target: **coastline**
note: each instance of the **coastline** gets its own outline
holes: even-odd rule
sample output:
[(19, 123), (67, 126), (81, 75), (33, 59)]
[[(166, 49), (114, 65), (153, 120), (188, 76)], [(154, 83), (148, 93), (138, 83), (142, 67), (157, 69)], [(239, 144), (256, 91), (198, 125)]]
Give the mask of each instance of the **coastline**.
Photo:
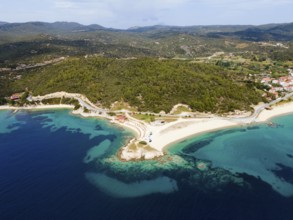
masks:
[[(117, 126), (129, 129), (134, 132), (134, 140), (137, 146), (133, 149), (133, 142), (128, 143), (128, 144), (120, 149), (118, 157), (123, 161), (147, 159), (151, 159), (165, 155), (165, 149), (169, 146), (191, 137), (194, 137), (206, 133), (239, 126), (245, 126), (256, 123), (263, 123), (274, 117), (287, 114), (293, 113), (293, 102), (282, 103), (274, 106), (269, 110), (262, 105), (258, 115), (253, 114), (249, 116), (240, 115), (231, 117), (219, 117), (212, 115), (210, 117), (202, 118), (186, 118), (178, 117), (178, 120), (161, 125), (146, 123), (131, 116), (129, 111), (123, 110), (119, 111), (125, 113), (127, 120), (124, 122), (117, 121), (114, 116), (109, 116), (107, 110), (96, 107), (94, 104), (86, 102), (89, 100), (86, 97), (79, 94), (73, 94), (62, 92), (50, 94), (43, 97), (69, 96), (78, 100), (82, 107), (81, 109), (75, 110), (73, 105), (60, 104), (48, 105), (37, 105), (20, 107), (8, 106), (0, 106), (0, 110), (31, 110), (54, 109), (72, 109), (72, 113), (84, 117), (95, 117), (107, 119)], [(148, 144), (144, 146), (139, 146), (138, 142), (144, 141)], [(84, 112), (85, 107), (86, 108), (91, 111), (88, 112)]]
[[(238, 123), (234, 123), (229, 121), (221, 120), (222, 121), (226, 121), (223, 123), (219, 123), (221, 122), (217, 120), (213, 121), (208, 121), (194, 122), (194, 124), (183, 130), (177, 135), (176, 129), (166, 137), (165, 137), (168, 142), (166, 141), (165, 143), (161, 141), (160, 145), (157, 145), (156, 149), (162, 151), (164, 151), (169, 147), (175, 144), (190, 138), (196, 137), (204, 134), (212, 132), (219, 131), (223, 129), (234, 128), (240, 126), (245, 126), (249, 124)], [(197, 126), (204, 123), (210, 124), (204, 128), (198, 128)], [(186, 132), (186, 133), (183, 132), (187, 131)], [(184, 133), (184, 135), (181, 134)]]
[(264, 109), (258, 116), (256, 120), (256, 122), (265, 122), (273, 118), (278, 116), (285, 115), (292, 113), (293, 113), (293, 102), (287, 102), (289, 103), (284, 103), (277, 105), (273, 106), (271, 110)]
[[(263, 123), (267, 122), (273, 118), (278, 117), (284, 115), (293, 114), (293, 102), (289, 102), (273, 106), (271, 110), (263, 109), (260, 113), (255, 120), (249, 117), (227, 118), (213, 118), (202, 120), (198, 119), (198, 122), (195, 121), (192, 125), (187, 128), (186, 127), (182, 129), (181, 128), (175, 129), (169, 135), (161, 136), (160, 144), (158, 146), (162, 148), (155, 148), (162, 151), (172, 145), (189, 138), (198, 136), (207, 133), (235, 127), (246, 126), (251, 125), (257, 123)], [(176, 136), (178, 138), (173, 138)], [(186, 133), (183, 132), (186, 131)]]
[(41, 105), (27, 106), (17, 107), (5, 105), (6, 106), (0, 106), (0, 110), (36, 110), (41, 109), (39, 110), (48, 109), (72, 109), (75, 107), (72, 105), (60, 104), (57, 104), (53, 105)]

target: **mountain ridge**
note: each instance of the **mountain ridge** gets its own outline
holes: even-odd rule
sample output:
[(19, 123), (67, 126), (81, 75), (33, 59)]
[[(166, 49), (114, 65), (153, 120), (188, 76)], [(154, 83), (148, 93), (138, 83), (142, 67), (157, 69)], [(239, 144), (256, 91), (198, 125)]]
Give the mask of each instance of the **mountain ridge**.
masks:
[(159, 25), (161, 24), (146, 26), (136, 26), (123, 29), (119, 28), (115, 28), (105, 27), (101, 25), (97, 24), (84, 25), (77, 22), (58, 21), (52, 22), (33, 21), (25, 22), (10, 22), (0, 21), (0, 25), (5, 25), (7, 29), (8, 28), (17, 26), (28, 25), (43, 26), (48, 25), (49, 27), (56, 28), (61, 28), (61, 27), (70, 29), (71, 28), (90, 28), (99, 30), (100, 29), (126, 31), (141, 31), (139, 32), (145, 31), (163, 29), (174, 29), (178, 30), (195, 29), (200, 29), (207, 28), (205, 29), (210, 29), (237, 28), (244, 29), (249, 28), (253, 28), (253, 27), (265, 30), (266, 29), (276, 28), (276, 26), (281, 26), (285, 27), (288, 25), (292, 25), (293, 27), (293, 22), (287, 23), (275, 23), (256, 25), (237, 25), (233, 24), (229, 25), (230, 24), (218, 25), (189, 25), (185, 26), (171, 25)]

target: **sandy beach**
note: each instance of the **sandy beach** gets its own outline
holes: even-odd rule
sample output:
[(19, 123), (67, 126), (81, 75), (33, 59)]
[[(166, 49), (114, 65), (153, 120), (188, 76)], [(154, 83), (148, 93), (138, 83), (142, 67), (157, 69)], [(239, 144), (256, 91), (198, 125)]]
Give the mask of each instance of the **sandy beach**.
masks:
[(271, 110), (264, 109), (259, 115), (256, 120), (256, 122), (263, 122), (267, 121), (272, 118), (276, 116), (284, 115), (286, 114), (293, 113), (293, 102), (288, 102), (290, 103), (286, 103), (273, 106)]
[[(97, 107), (92, 103), (83, 95), (74, 93), (59, 92), (57, 93), (53, 93), (42, 97), (38, 96), (33, 98), (40, 101), (44, 99), (60, 97), (68, 97), (75, 98), (84, 107), (77, 110), (73, 110), (72, 113), (80, 115), (84, 117), (96, 117), (105, 118), (117, 125), (131, 130), (135, 132), (135, 140), (138, 142), (143, 141), (147, 143), (147, 147), (142, 147), (135, 149), (129, 145), (122, 147), (120, 157), (122, 160), (145, 159), (150, 159), (164, 155), (164, 148), (167, 146), (189, 137), (198, 135), (204, 133), (219, 130), (230, 127), (247, 125), (253, 123), (259, 123), (267, 121), (273, 117), (293, 112), (293, 102), (284, 103), (272, 106), (270, 110), (265, 109), (265, 105), (257, 106), (259, 110), (259, 115), (253, 114), (250, 116), (240, 115), (237, 117), (219, 117), (212, 115), (210, 117), (200, 118), (179, 118), (175, 121), (161, 125), (162, 124), (152, 124), (141, 121), (131, 116), (127, 110), (121, 111), (125, 113), (127, 120), (124, 122), (117, 121), (114, 116), (109, 116), (108, 111)], [(18, 110), (59, 109), (65, 108), (73, 109), (75, 106), (62, 104), (50, 105), (44, 105), (36, 105), (20, 107), (4, 106), (0, 106), (0, 110)], [(83, 108), (87, 108), (89, 112), (84, 112)]]
[(180, 119), (176, 122), (170, 123), (165, 126), (157, 127), (149, 127), (152, 131), (153, 135), (151, 135), (152, 142), (149, 144), (154, 148), (161, 151), (167, 146), (171, 144), (187, 138), (191, 136), (195, 136), (204, 133), (219, 130), (226, 128), (238, 126), (248, 125), (254, 123), (258, 123), (265, 122), (269, 120), (274, 117), (287, 114), (293, 113), (293, 102), (288, 102), (290, 103), (286, 103), (273, 106), (271, 110), (263, 109), (256, 119), (249, 117), (239, 117), (238, 120), (234, 118), (218, 118), (196, 119)]
[(56, 104), (54, 105), (37, 105), (27, 106), (17, 107), (5, 105), (4, 106), (0, 106), (0, 110), (34, 110), (41, 109), (39, 110), (44, 109), (72, 109), (75, 107), (71, 105), (61, 104)]
[[(252, 115), (248, 117), (243, 116), (226, 118), (217, 117), (203, 118), (181, 118), (176, 121), (162, 125), (157, 126), (148, 124), (145, 129), (146, 131), (144, 136), (142, 139), (147, 142), (149, 146), (156, 150), (148, 154), (148, 158), (154, 158), (162, 154), (166, 147), (179, 141), (194, 136), (213, 131), (220, 130), (225, 128), (241, 126), (247, 125), (255, 123), (259, 123), (267, 121), (273, 117), (279, 116), (285, 114), (293, 113), (293, 102), (286, 103), (277, 105), (271, 107), (271, 110), (263, 109), (260, 113), (256, 118)], [(139, 157), (136, 151), (129, 150), (126, 145), (122, 151), (123, 153), (123, 159), (128, 160), (135, 158), (139, 158), (144, 157), (144, 154), (140, 152)]]
[(152, 133), (151, 138), (152, 142), (148, 144), (154, 148), (159, 151), (163, 151), (164, 148), (169, 145), (180, 140), (207, 132), (240, 125), (240, 123), (234, 122), (228, 119), (223, 119), (211, 118), (209, 119), (180, 119), (173, 123), (167, 124), (167, 126), (161, 127), (154, 127), (154, 126), (150, 128)]

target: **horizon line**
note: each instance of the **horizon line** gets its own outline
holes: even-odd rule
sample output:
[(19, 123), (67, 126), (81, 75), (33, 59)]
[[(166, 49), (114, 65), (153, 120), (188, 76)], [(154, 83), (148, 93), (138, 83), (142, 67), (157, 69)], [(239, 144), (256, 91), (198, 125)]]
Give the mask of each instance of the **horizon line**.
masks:
[(9, 24), (17, 24), (36, 23), (46, 23), (50, 24), (59, 23), (75, 23), (84, 26), (88, 26), (97, 25), (102, 27), (106, 29), (112, 29), (123, 30), (136, 29), (148, 27), (162, 26), (163, 27), (177, 27), (181, 28), (188, 27), (198, 27), (219, 26), (251, 26), (258, 27), (256, 26), (275, 25), (280, 25), (289, 24), (293, 23), (293, 21), (291, 22), (284, 22), (278, 23), (280, 22), (272, 23), (252, 24), (208, 24), (204, 25), (204, 24), (186, 25), (182, 25), (162, 24), (156, 24), (143, 26), (137, 25), (126, 28), (123, 28), (107, 27), (97, 23), (85, 24), (75, 21), (51, 21), (53, 22), (47, 21), (41, 21), (35, 20), (37, 21), (25, 21), (21, 22), (17, 21), (12, 22), (4, 21), (0, 21), (0, 23)]

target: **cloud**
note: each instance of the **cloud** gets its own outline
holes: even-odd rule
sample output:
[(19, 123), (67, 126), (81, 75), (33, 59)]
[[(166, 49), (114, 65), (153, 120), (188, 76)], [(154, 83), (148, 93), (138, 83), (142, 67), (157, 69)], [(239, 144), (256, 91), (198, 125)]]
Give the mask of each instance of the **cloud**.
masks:
[(178, 6), (186, 4), (192, 0), (158, 0), (154, 1), (146, 0), (138, 0), (134, 1), (130, 0), (102, 0), (98, 1), (92, 0), (56, 0), (54, 3), (56, 8), (76, 8), (81, 9), (85, 8), (89, 9), (89, 8), (93, 9), (116, 10), (116, 12), (121, 12), (121, 14), (124, 10), (128, 11), (131, 10), (135, 13), (135, 10), (142, 11), (150, 10), (151, 9), (156, 10), (169, 9), (173, 9)]
[(75, 8), (75, 4), (73, 2), (69, 1), (64, 1), (60, 0), (55, 2), (55, 7), (57, 8), (66, 9), (70, 9)]
[(235, 8), (248, 9), (252, 9), (268, 7), (272, 7), (276, 6), (292, 4), (292, 1), (290, 0), (199, 0), (199, 2), (209, 5), (211, 7), (224, 7)]
[(101, 19), (106, 20), (114, 17), (114, 15), (111, 9), (102, 1), (84, 0), (85, 1), (79, 0), (58, 0), (54, 2), (54, 6), (56, 10), (57, 11), (53, 12), (59, 15), (62, 14), (62, 16), (68, 20), (75, 20), (75, 22), (77, 17), (79, 21), (79, 22), (87, 24), (97, 22)]
[(54, 5), (55, 9), (59, 11), (64, 13), (64, 17), (68, 17), (70, 16), (74, 17), (79, 16), (82, 23), (101, 23), (101, 20), (106, 23), (115, 23), (115, 24), (125, 28), (130, 26), (134, 26), (139, 23), (145, 25), (149, 25), (160, 22), (161, 13), (174, 10), (178, 7), (182, 6), (186, 4), (192, 0), (155, 0), (157, 1), (141, 0), (132, 1), (130, 0), (102, 0), (98, 1), (92, 0), (55, 0)]

